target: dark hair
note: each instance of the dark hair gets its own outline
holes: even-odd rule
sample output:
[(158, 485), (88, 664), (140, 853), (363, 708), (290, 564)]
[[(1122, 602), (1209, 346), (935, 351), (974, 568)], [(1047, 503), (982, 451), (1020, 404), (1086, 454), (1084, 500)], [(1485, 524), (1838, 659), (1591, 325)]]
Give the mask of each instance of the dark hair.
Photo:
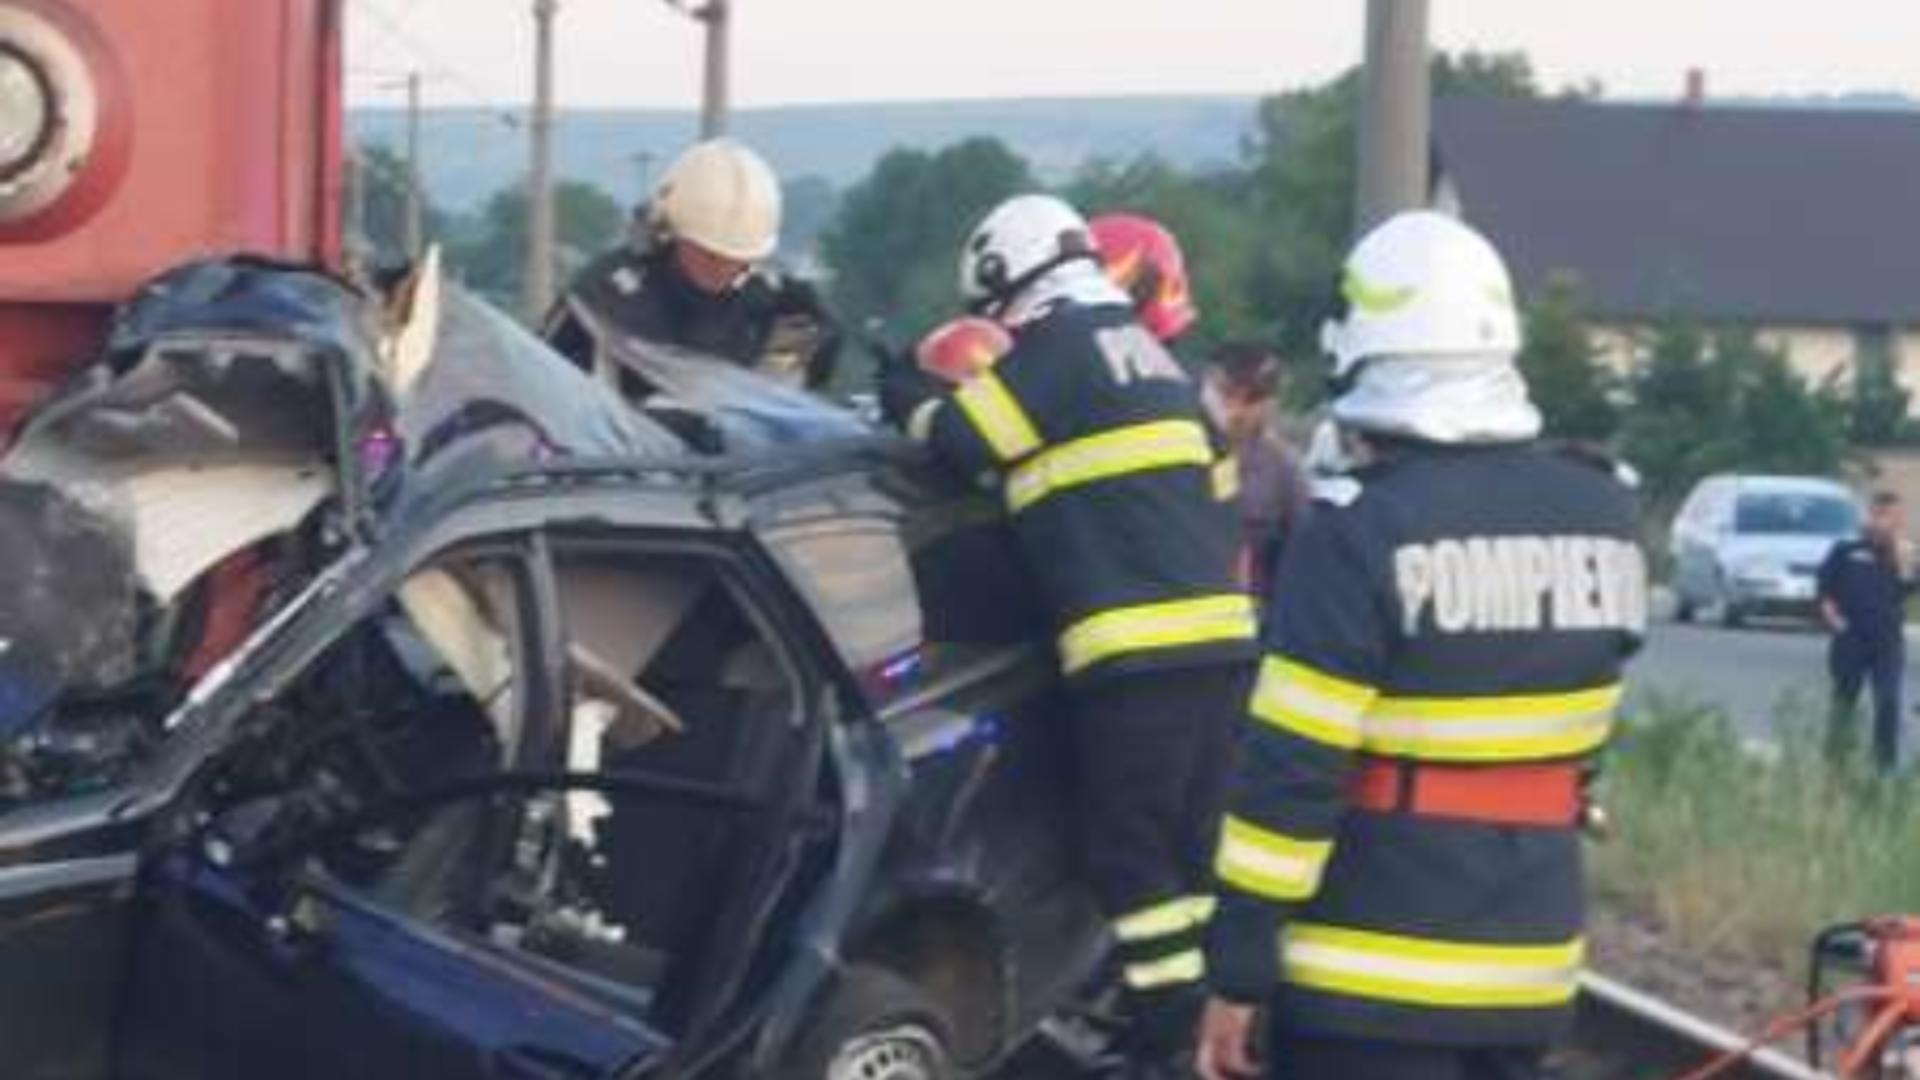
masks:
[(1208, 369), (1219, 373), (1231, 390), (1249, 397), (1262, 399), (1274, 396), (1278, 391), (1281, 373), (1278, 360), (1272, 351), (1263, 346), (1247, 342), (1229, 342), (1216, 347), (1209, 356)]
[(1871, 509), (1878, 510), (1900, 505), (1902, 500), (1899, 494), (1890, 490), (1881, 490), (1874, 493), (1871, 498)]

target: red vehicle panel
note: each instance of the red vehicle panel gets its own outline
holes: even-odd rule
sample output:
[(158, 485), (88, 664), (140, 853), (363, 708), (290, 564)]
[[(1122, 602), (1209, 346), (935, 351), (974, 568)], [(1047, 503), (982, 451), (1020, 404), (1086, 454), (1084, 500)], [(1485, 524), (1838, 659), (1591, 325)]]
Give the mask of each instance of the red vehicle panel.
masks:
[(340, 231), (340, 3), (332, 0), (0, 0), (0, 430), (95, 344), (111, 306), (161, 270), (197, 256), (242, 251), (333, 262)]

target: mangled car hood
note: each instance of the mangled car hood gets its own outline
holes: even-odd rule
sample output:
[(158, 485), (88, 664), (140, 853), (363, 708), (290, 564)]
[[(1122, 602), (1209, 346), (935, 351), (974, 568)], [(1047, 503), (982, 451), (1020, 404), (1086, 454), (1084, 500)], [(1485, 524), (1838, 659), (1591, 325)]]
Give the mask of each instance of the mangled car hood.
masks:
[(230, 553), (293, 528), (332, 494), (364, 489), (358, 445), (390, 423), (392, 407), (376, 373), (378, 331), (364, 297), (350, 286), (319, 271), (242, 257), (189, 264), (155, 280), (118, 312), (104, 353), (32, 416), (0, 464), (0, 479), (53, 486), (109, 514), (128, 532), (142, 586), (165, 604)]

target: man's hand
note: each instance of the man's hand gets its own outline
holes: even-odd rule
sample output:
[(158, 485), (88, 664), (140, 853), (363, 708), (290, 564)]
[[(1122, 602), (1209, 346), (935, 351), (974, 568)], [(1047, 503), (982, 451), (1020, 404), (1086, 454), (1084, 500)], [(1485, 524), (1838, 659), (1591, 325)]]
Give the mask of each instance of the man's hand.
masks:
[(1238, 1004), (1214, 997), (1206, 1003), (1198, 1036), (1196, 1071), (1203, 1080), (1257, 1080), (1263, 1068), (1253, 1052), (1259, 1011), (1255, 1006)]
[(902, 430), (906, 429), (914, 413), (925, 403), (940, 397), (947, 391), (946, 385), (922, 370), (907, 356), (893, 356), (882, 365), (878, 373), (878, 394), (883, 416)]

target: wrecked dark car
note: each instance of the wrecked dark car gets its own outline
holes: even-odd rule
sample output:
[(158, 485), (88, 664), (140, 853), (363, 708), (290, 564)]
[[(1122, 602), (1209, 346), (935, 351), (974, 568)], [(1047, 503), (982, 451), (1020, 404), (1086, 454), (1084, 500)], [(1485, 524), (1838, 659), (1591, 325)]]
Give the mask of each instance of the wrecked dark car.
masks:
[[(88, 603), (133, 608), (134, 643), (87, 641), (53, 617), (35, 628), (66, 645), (0, 671), (3, 757), (18, 775), (0, 805), (0, 1049), (12, 1077), (257, 1078), (947, 1077), (990, 1073), (1090, 981), (1104, 951), (1103, 927), (1076, 878), (1052, 657), (1034, 643), (995, 516), (925, 466), (912, 450), (820, 405), (823, 436), (797, 442), (735, 432), (720, 454), (700, 453), (478, 302), (455, 292), (415, 299), (433, 310), (381, 347), (392, 413), (339, 410), (313, 459), (328, 468), (322, 498), (279, 520), (273, 544), (295, 543), (311, 562), (270, 576), (252, 633), (201, 673), (161, 666), (178, 690), (152, 689), (155, 625), (171, 605), (148, 563), (112, 538), (113, 500), (53, 507), (52, 469), (15, 473), (16, 523), (68, 514), (70, 558), (132, 567)], [(219, 394), (202, 393), (190, 426), (221, 434)]]

